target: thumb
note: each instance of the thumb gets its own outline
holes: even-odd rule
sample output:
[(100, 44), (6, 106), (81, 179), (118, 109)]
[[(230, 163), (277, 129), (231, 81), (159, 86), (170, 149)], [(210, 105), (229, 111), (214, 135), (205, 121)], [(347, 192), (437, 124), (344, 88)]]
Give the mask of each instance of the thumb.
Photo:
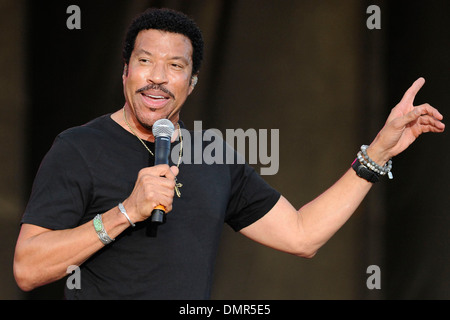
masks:
[(171, 166), (170, 169), (175, 176), (177, 176), (179, 172), (179, 168), (176, 166)]
[(422, 87), (425, 83), (425, 79), (422, 77), (421, 77), (417, 79), (405, 93), (402, 99), (402, 102), (404, 102), (408, 104), (413, 104), (415, 98), (418, 92)]

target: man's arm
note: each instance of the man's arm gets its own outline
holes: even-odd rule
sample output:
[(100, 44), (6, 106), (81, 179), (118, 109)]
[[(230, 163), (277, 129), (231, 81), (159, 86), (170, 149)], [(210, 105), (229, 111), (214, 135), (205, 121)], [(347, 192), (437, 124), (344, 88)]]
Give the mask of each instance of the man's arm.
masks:
[[(72, 229), (60, 230), (52, 230), (29, 224), (23, 224), (16, 245), (13, 269), (15, 278), (18, 285), (22, 290), (27, 291), (62, 278), (67, 275), (67, 268), (71, 265), (80, 265), (104, 246), (98, 237), (93, 225), (92, 220), (82, 225)], [(133, 192), (123, 203), (131, 220), (136, 223), (147, 219), (156, 205), (161, 204), (165, 206), (167, 212), (171, 212), (174, 193), (175, 177), (178, 173), (178, 168), (174, 166), (170, 168), (166, 164), (142, 169), (138, 176)], [(125, 216), (116, 207), (102, 214), (103, 226), (112, 240), (130, 226)]]
[[(37, 287), (60, 279), (67, 275), (67, 268), (71, 265), (80, 265), (96, 252), (104, 246), (97, 236), (93, 226), (92, 220), (82, 225), (73, 229), (59, 230), (53, 230), (44, 228), (30, 224), (23, 224), (17, 241), (14, 259), (14, 275), (17, 283), (20, 288), (25, 291), (29, 291)], [(114, 238), (127, 228), (129, 224), (125, 217), (121, 214), (117, 208), (114, 208), (102, 215), (102, 219), (105, 229), (110, 237)]]
[[(349, 169), (335, 184), (318, 197), (301, 208), (297, 210), (282, 196), (278, 202), (265, 216), (251, 225), (241, 230), (241, 233), (254, 240), (267, 246), (303, 257), (313, 257), (319, 248), (329, 240), (353, 214), (371, 188), (372, 184), (356, 175), (354, 169)], [(440, 121), (444, 118), (436, 109), (427, 104), (414, 107), (413, 102), (416, 95), (425, 82), (423, 78), (419, 78), (406, 92), (401, 101), (392, 110), (384, 126), (367, 150), (368, 155), (379, 165), (383, 165), (390, 159), (405, 150), (417, 137), (426, 132), (443, 132), (446, 126)]]

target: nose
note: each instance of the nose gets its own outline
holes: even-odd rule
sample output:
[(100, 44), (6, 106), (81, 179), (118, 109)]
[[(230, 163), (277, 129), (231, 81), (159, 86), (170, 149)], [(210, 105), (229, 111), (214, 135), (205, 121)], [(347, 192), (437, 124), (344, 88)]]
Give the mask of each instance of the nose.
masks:
[(149, 71), (147, 77), (147, 82), (152, 83), (158, 84), (162, 84), (167, 83), (167, 77), (166, 66), (162, 63), (155, 63), (151, 69)]

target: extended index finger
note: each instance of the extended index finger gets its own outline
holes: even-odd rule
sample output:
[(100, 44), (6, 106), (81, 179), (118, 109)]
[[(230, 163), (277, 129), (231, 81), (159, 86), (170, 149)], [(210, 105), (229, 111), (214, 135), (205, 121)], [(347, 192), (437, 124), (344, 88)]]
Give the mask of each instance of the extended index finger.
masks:
[(417, 79), (405, 93), (401, 101), (402, 102), (410, 104), (413, 104), (415, 97), (420, 89), (421, 89), (425, 82), (425, 78), (421, 77)]

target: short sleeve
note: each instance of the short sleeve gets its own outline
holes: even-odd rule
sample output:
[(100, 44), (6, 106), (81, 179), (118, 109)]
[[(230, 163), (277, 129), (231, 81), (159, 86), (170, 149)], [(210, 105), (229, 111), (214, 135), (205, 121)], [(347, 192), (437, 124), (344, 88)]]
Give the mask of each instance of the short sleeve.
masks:
[(236, 231), (238, 231), (250, 225), (261, 218), (273, 208), (281, 196), (279, 192), (274, 189), (248, 164), (232, 164), (230, 168), (232, 188), (225, 221)]
[(63, 138), (58, 136), (50, 149), (43, 159), (34, 180), (30, 197), (23, 216), (21, 222), (36, 225), (50, 229), (58, 230), (76, 227), (79, 223), (84, 213), (87, 206), (92, 185), (88, 167), (77, 149)]

